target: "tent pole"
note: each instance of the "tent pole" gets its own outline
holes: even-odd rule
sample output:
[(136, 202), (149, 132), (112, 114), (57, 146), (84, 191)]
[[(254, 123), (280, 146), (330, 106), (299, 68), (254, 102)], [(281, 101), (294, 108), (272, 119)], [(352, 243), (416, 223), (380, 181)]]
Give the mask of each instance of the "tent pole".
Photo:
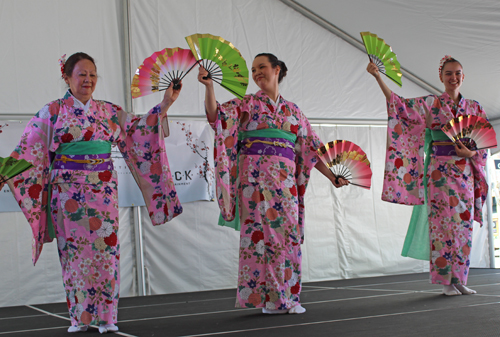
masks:
[[(329, 31), (363, 52), (363, 53), (367, 53), (363, 43), (340, 29), (321, 17), (306, 8), (295, 1), (291, 0), (279, 0), (283, 3), (287, 5), (303, 15), (323, 28)], [(402, 67), (400, 69), (404, 76), (427, 91), (432, 94), (438, 95), (442, 95), (442, 90), (438, 89), (409, 71)]]
[(134, 112), (131, 92), (130, 87), (131, 89), (132, 66), (131, 63), (131, 42), (130, 40), (131, 36), (130, 13), (130, 0), (126, 0), (124, 7), (124, 19), (125, 29), (124, 44), (125, 66), (125, 93), (126, 103), (125, 109), (126, 111), (132, 113)]
[(139, 296), (145, 296), (146, 294), (145, 276), (144, 269), (144, 261), (142, 233), (142, 220), (141, 215), (140, 206), (134, 206), (133, 209), (134, 220), (135, 248), (136, 264), (137, 278), (138, 292)]
[(487, 214), (488, 236), (489, 250), (490, 264), (490, 268), (494, 269), (495, 267), (494, 239), (493, 236), (493, 227), (492, 196), (492, 190), (493, 186), (490, 172), (491, 160), (492, 160), (491, 156), (491, 152), (492, 151), (488, 150), (488, 158), (485, 169), (486, 173), (486, 179), (488, 188), (488, 192), (486, 202)]

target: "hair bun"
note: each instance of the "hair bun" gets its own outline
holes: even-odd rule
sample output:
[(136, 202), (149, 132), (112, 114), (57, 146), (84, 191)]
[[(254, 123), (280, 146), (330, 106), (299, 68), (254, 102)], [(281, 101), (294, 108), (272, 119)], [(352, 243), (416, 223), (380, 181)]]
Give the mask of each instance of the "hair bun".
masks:
[(280, 60), (279, 61), (279, 65), (281, 70), (280, 73), (281, 76), (279, 77), (284, 78), (287, 74), (287, 72), (288, 70), (284, 62)]

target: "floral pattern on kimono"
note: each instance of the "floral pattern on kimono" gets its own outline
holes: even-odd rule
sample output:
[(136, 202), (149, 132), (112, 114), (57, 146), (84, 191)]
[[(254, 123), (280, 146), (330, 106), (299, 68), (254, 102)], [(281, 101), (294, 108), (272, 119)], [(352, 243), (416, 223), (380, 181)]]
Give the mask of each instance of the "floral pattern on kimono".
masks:
[[(49, 202), (57, 242), (68, 306), (72, 325), (116, 323), (119, 291), (118, 192), (117, 172), (111, 169), (95, 171), (90, 166), (83, 170), (72, 170), (61, 167), (50, 170), (55, 151), (64, 143), (94, 141), (105, 141), (118, 145), (143, 194), (153, 225), (160, 225), (181, 213), (182, 209), (178, 200), (165, 151), (163, 124), (167, 125), (166, 117), (160, 124), (158, 116), (160, 109), (157, 105), (147, 114), (142, 117), (136, 117), (123, 111), (119, 106), (104, 101), (92, 100), (86, 113), (83, 104), (74, 98), (68, 90), (65, 96), (44, 106), (29, 122), (18, 145), (11, 156), (24, 159), (33, 164), (33, 168), (16, 177), (9, 185), (32, 229), (33, 237), (33, 264), (37, 262), (44, 243), (52, 241), (48, 233), (47, 215)], [(49, 201), (48, 187), (51, 186), (51, 196)]]
[(427, 176), (428, 219), (430, 228), (431, 254), (430, 258), (431, 278), (432, 283), (448, 285), (452, 283), (466, 284), (470, 262), (469, 257), (471, 247), (472, 223), (474, 219), (482, 224), (482, 207), (486, 199), (487, 191), (484, 168), (487, 156), (486, 150), (478, 150), (476, 155), (470, 159), (456, 156), (438, 156), (432, 153), (427, 173), (423, 171), (425, 129), (439, 130), (451, 119), (461, 115), (474, 115), (487, 118), (480, 104), (475, 101), (462, 98), (457, 106), (446, 92), (439, 96), (431, 95), (417, 98), (405, 99), (392, 93), (388, 106), (387, 148), (382, 199), (389, 202), (411, 205), (424, 204), (424, 193), (423, 174)]
[[(238, 208), (241, 222), (237, 300), (237, 307), (265, 307), (269, 309), (288, 309), (300, 303), (301, 277), (301, 261), (302, 255), (300, 246), (304, 237), (304, 196), (310, 176), (310, 172), (317, 162), (316, 149), (321, 146), (321, 142), (311, 127), (307, 119), (296, 105), (279, 97), (279, 103), (277, 108), (262, 90), (253, 95), (248, 95), (241, 99), (235, 99), (218, 106), (218, 119), (211, 124), (215, 132), (215, 160), (218, 201), (223, 218), (228, 222), (235, 218), (236, 196), (239, 200)], [(290, 132), (298, 136), (295, 145), (295, 160), (273, 155), (238, 155), (238, 132), (257, 130), (262, 129), (277, 129)]]

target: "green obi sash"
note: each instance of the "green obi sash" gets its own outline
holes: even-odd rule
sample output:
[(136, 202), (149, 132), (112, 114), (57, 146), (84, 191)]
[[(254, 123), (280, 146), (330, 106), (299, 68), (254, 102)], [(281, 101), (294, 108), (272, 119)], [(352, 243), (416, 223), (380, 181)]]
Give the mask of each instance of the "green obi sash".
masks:
[(407, 257), (428, 261), (430, 260), (430, 243), (428, 218), (427, 195), (427, 185), (428, 181), (427, 172), (430, 161), (431, 150), (433, 141), (449, 141), (449, 139), (443, 131), (426, 129), (424, 149), (425, 154), (423, 178), (424, 190), (424, 204), (413, 206), (413, 210), (401, 255)]
[[(55, 154), (66, 155), (93, 155), (109, 153), (111, 152), (111, 142), (98, 140), (96, 141), (86, 141), (60, 144), (60, 146), (56, 149)], [(50, 174), (48, 188), (48, 200), (47, 219), (47, 223), (48, 231), (50, 238), (55, 239), (55, 232), (54, 225), (52, 220), (51, 203), (51, 192), (52, 188), (51, 183), (52, 178)], [(54, 161), (53, 161), (50, 168), (50, 173), (52, 170)]]
[[(238, 140), (242, 141), (245, 139), (253, 137), (270, 138), (280, 138), (288, 140), (294, 143), (296, 142), (297, 136), (293, 133), (278, 129), (260, 129), (262, 130), (243, 131), (238, 133)], [(237, 193), (236, 198), (236, 203), (235, 216), (234, 220), (228, 222), (223, 219), (222, 215), (219, 216), (218, 225), (220, 226), (224, 226), (233, 228), (238, 231), (241, 229), (240, 219), (239, 212), (239, 199)], [(239, 176), (239, 152), (237, 158), (237, 176)]]

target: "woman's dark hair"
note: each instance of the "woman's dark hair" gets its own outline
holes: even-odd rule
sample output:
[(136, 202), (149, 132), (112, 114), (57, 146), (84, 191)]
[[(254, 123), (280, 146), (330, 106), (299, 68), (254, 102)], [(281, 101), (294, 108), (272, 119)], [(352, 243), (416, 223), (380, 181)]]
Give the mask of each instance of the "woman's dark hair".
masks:
[(81, 60), (85, 59), (91, 61), (94, 65), (95, 67), (95, 62), (93, 58), (87, 54), (82, 52), (78, 52), (73, 54), (72, 54), (66, 61), (64, 65), (64, 74), (69, 77), (71, 77), (73, 71), (76, 64), (77, 63)]
[(272, 68), (276, 68), (276, 66), (279, 66), (280, 68), (278, 83), (281, 83), (282, 79), (286, 76), (287, 72), (287, 68), (284, 62), (280, 60), (274, 55), (270, 53), (261, 53), (257, 55), (256, 55), (255, 59), (256, 58), (260, 56), (266, 56), (271, 64)]

